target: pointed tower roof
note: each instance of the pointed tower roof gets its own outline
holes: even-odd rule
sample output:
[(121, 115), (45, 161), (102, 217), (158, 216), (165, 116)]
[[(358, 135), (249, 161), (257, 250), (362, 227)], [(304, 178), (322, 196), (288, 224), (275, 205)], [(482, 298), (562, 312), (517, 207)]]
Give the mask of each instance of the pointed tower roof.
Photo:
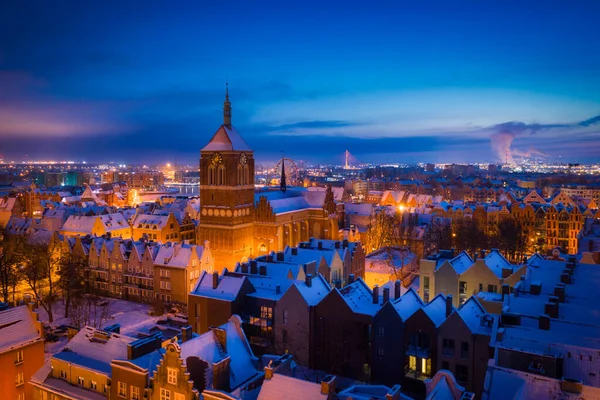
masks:
[(280, 190), (285, 193), (287, 188), (285, 170), (285, 158), (282, 158), (282, 167), (280, 183)]
[(223, 109), (223, 114), (224, 122), (213, 136), (209, 142), (201, 151), (253, 151), (232, 125), (231, 122), (231, 104), (229, 100), (228, 89), (228, 84), (226, 84), (226, 91)]

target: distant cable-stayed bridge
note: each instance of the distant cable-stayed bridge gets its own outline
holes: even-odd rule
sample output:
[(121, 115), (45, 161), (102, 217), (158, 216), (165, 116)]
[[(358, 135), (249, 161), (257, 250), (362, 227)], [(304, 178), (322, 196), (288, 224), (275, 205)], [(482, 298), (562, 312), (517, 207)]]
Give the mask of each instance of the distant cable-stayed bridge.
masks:
[(347, 150), (344, 153), (343, 157), (344, 161), (344, 169), (351, 169), (355, 167), (359, 163), (358, 159)]

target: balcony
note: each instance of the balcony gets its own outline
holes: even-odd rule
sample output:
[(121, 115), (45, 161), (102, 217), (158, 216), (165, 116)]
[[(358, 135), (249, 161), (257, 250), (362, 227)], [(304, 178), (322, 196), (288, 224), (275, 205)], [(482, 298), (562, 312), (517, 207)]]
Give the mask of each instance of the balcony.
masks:
[(408, 356), (412, 356), (420, 358), (426, 359), (430, 358), (431, 354), (431, 352), (430, 348), (426, 348), (413, 345), (408, 345), (405, 349), (405, 354)]
[(427, 374), (408, 367), (406, 367), (405, 370), (405, 377), (407, 378), (419, 380), (425, 380), (431, 378), (430, 374)]

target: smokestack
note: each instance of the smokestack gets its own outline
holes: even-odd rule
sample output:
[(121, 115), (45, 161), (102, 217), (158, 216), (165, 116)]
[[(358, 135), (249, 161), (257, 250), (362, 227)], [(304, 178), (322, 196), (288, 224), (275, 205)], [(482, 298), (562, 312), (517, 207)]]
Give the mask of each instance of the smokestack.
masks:
[(394, 297), (395, 299), (399, 299), (401, 296), (401, 284), (400, 280), (396, 280), (394, 284)]
[(453, 310), (453, 306), (452, 302), (453, 300), (452, 295), (447, 295), (446, 298), (446, 318), (448, 318), (451, 314)]
[(306, 274), (305, 281), (307, 287), (312, 287), (312, 274)]
[(212, 275), (212, 288), (215, 289), (217, 288), (218, 284), (218, 280), (219, 276), (218, 272), (214, 272)]
[(348, 280), (348, 284), (352, 284), (355, 280), (355, 275), (353, 274), (349, 274)]
[(375, 285), (373, 289), (373, 304), (378, 304), (379, 300), (379, 286), (377, 285)]
[(383, 304), (385, 304), (389, 301), (390, 293), (390, 289), (387, 287), (386, 286), (383, 290)]

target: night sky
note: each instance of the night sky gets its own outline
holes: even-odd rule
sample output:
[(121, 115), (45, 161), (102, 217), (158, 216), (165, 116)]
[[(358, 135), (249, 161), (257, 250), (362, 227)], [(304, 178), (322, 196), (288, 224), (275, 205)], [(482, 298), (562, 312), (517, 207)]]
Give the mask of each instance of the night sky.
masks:
[(361, 162), (467, 162), (504, 160), (507, 152), (516, 159), (524, 155), (579, 162), (600, 161), (600, 1), (448, 1), (232, 1), (194, 2), (28, 1), (11, 0), (0, 2), (0, 152), (6, 160), (66, 159), (136, 163), (196, 162), (201, 149), (221, 123), (225, 81), (229, 81), (234, 124), (262, 161), (273, 160), (283, 152), (292, 159), (341, 163), (346, 148)]

